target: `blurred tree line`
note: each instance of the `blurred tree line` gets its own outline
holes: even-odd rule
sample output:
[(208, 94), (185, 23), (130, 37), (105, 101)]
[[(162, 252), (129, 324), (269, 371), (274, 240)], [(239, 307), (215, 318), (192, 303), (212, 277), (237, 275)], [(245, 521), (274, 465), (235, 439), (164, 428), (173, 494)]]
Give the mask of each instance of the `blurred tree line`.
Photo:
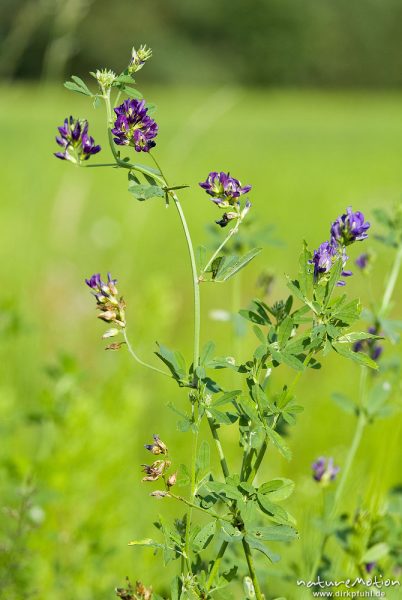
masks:
[(143, 73), (148, 80), (205, 84), (218, 82), (278, 86), (282, 85), (380, 87), (396, 87), (402, 84), (402, 0), (114, 0), (0, 0), (0, 74), (1, 78), (61, 79), (72, 70), (79, 75), (100, 66), (108, 66), (117, 70), (123, 69), (128, 60), (128, 49), (134, 44), (146, 43), (152, 47), (157, 57)]

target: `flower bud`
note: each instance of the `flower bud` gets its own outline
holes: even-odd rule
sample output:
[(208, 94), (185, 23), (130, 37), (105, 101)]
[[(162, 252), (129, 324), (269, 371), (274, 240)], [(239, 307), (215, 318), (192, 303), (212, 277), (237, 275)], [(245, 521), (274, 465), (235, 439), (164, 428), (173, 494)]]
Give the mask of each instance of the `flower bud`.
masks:
[(150, 493), (150, 496), (159, 498), (160, 499), (166, 497), (168, 494), (168, 492), (166, 491), (157, 490)]
[(152, 444), (145, 445), (145, 448), (155, 455), (163, 454), (167, 454), (168, 453), (168, 449), (166, 445), (160, 438), (157, 434), (153, 434), (154, 443)]
[(169, 488), (174, 486), (176, 484), (177, 480), (177, 472), (176, 472), (169, 476), (169, 477), (167, 480), (167, 485)]
[(119, 334), (119, 330), (115, 328), (112, 328), (108, 330), (103, 334), (102, 338), (105, 339), (112, 337), (113, 337)]

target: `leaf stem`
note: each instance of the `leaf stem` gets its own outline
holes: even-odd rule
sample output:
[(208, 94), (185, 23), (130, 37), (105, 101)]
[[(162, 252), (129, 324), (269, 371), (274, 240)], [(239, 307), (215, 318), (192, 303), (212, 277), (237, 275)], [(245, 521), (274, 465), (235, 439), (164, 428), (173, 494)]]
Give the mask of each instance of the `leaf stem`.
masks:
[(129, 352), (132, 356), (136, 362), (143, 366), (161, 374), (170, 378), (171, 376), (170, 374), (154, 366), (147, 363), (139, 358), (137, 354), (135, 352), (127, 336), (127, 333), (125, 328), (123, 328), (123, 336), (127, 346)]
[(239, 217), (235, 225), (229, 232), (227, 236), (226, 237), (213, 254), (208, 262), (202, 270), (200, 274), (200, 278), (207, 272), (209, 268), (220, 252), (233, 235), (237, 233), (242, 220), (240, 216)]
[(232, 520), (230, 518), (219, 515), (213, 511), (207, 510), (196, 504), (188, 500), (181, 496), (176, 495), (169, 491), (166, 497), (170, 497), (182, 502), (191, 508), (198, 510), (217, 520), (222, 520), (232, 524)]
[(222, 472), (226, 479), (230, 474), (229, 470), (220, 439), (218, 432), (218, 427), (214, 421), (212, 416), (207, 413), (207, 418), (208, 422), (211, 432), (213, 438), (217, 449), (220, 461)]
[(209, 591), (213, 584), (215, 578), (219, 571), (219, 568), (223, 557), (230, 542), (224, 541), (221, 546), (219, 550), (216, 558), (214, 562), (210, 571), (208, 579), (206, 585), (206, 590)]

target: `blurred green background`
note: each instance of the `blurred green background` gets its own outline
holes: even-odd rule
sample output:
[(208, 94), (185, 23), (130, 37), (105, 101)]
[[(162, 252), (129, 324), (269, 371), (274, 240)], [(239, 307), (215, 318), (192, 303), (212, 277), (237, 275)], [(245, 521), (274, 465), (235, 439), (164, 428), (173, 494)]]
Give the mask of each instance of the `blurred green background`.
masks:
[[(151, 44), (155, 55), (136, 78), (147, 100), (157, 103), (160, 130), (156, 154), (172, 182), (192, 186), (181, 195), (195, 244), (205, 243), (207, 225), (217, 219), (217, 210), (196, 185), (212, 170), (229, 170), (244, 183), (252, 183), (253, 214), (260, 225), (273, 224), (282, 245), (271, 245), (242, 273), (240, 299), (242, 307), (260, 291), (255, 284), (262, 269), (274, 273), (276, 282), (267, 300), (271, 302), (286, 295), (285, 272), (294, 275), (303, 238), (314, 248), (328, 237), (329, 223), (350, 204), (370, 217), (375, 206), (388, 206), (400, 198), (402, 141), (401, 3), (396, 0), (354, 2), (305, 0), (203, 3), (76, 0), (60, 2), (3, 0), (0, 9), (1, 74), (0, 123), (2, 285), (0, 291), (0, 488), (2, 511), (0, 518), (0, 598), (8, 599), (100, 600), (114, 597), (113, 589), (128, 575), (163, 591), (175, 567), (164, 569), (150, 551), (127, 547), (129, 540), (150, 537), (157, 513), (182, 514), (176, 506), (150, 501), (138, 466), (149, 458), (142, 447), (156, 431), (168, 444), (176, 463), (187, 461), (189, 438), (176, 430), (176, 417), (166, 406), (170, 400), (184, 409), (187, 393), (134, 365), (126, 352), (104, 352), (92, 299), (82, 280), (94, 272), (111, 270), (127, 302), (128, 333), (141, 356), (151, 362), (156, 339), (191, 356), (192, 296), (186, 248), (175, 211), (156, 200), (140, 203), (128, 194), (125, 173), (98, 169), (79, 169), (54, 159), (56, 128), (68, 114), (89, 118), (91, 133), (103, 147), (102, 158), (109, 161), (102, 108), (95, 110), (84, 96), (73, 95), (62, 87), (64, 76), (104, 66), (123, 70), (133, 45)], [(287, 505), (297, 518), (302, 538), (286, 549), (286, 562), (294, 561), (305, 576), (318, 539), (311, 517), (320, 507), (320, 493), (311, 478), (310, 464), (317, 455), (333, 455), (338, 465), (343, 463), (355, 424), (330, 401), (331, 390), (356, 394), (360, 369), (335, 356), (328, 359), (320, 371), (306, 373), (297, 391), (305, 410), (288, 438), (294, 457), (289, 464), (271, 450), (260, 478), (283, 476), (296, 480), (297, 492)], [(369, 427), (347, 486), (345, 508), (351, 509), (360, 500), (377, 509), (400, 474), (399, 447), (401, 417)], [(246, 358), (254, 343), (252, 334), (236, 342), (231, 324), (211, 320), (212, 309), (232, 310), (239, 291), (230, 283), (202, 288), (203, 340), (216, 339), (219, 354)], [(370, 285), (359, 273), (348, 281), (348, 293), (360, 296), (364, 304), (380, 298), (393, 256), (372, 239), (366, 243), (378, 254)], [(283, 594), (290, 600), (299, 598), (294, 582), (283, 583), (262, 560), (258, 565), (270, 599)], [(228, 427), (223, 433), (233, 471), (238, 470), (236, 429)], [(348, 561), (333, 547), (340, 575), (347, 573)], [(226, 376), (226, 385), (238, 388), (237, 378)], [(350, 253), (353, 260), (364, 246), (356, 245)], [(279, 390), (284, 374), (275, 376)], [(386, 353), (396, 352), (388, 343)]]

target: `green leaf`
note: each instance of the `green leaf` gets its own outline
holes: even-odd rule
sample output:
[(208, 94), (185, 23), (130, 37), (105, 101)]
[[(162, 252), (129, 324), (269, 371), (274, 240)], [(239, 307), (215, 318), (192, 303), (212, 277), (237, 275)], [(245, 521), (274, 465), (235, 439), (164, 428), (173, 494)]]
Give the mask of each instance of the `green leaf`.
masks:
[(344, 394), (337, 392), (333, 392), (331, 397), (336, 404), (345, 412), (351, 414), (356, 414), (357, 407), (353, 400)]
[(336, 340), (337, 343), (353, 343), (358, 341), (362, 341), (366, 339), (383, 339), (382, 336), (371, 334), (367, 332), (351, 332), (338, 337)]
[(85, 91), (87, 95), (92, 96), (92, 93), (85, 83), (80, 77), (74, 75), (70, 77), (72, 78), (71, 79), (77, 84)]
[(204, 439), (199, 446), (198, 454), (196, 462), (196, 466), (197, 472), (203, 472), (209, 468), (210, 462), (210, 448), (208, 442)]
[(287, 284), (288, 288), (292, 291), (292, 293), (304, 303), (306, 303), (306, 298), (300, 286), (300, 282), (296, 280), (291, 280), (288, 275), (287, 278)]
[(184, 487), (190, 484), (190, 475), (186, 465), (182, 464), (180, 464), (178, 469), (177, 478), (177, 484), (175, 484), (179, 487)]
[(262, 344), (266, 347), (267, 343), (267, 339), (262, 330), (256, 325), (254, 325), (253, 328), (253, 330), (256, 336)]
[(237, 398), (242, 392), (241, 390), (234, 390), (229, 392), (225, 392), (223, 395), (216, 399), (211, 403), (211, 407), (215, 407), (227, 404)]
[(291, 317), (287, 316), (280, 325), (278, 329), (278, 342), (281, 349), (284, 347), (290, 336), (292, 332), (293, 326), (293, 321)]
[(234, 414), (226, 411), (227, 412), (220, 411), (211, 407), (210, 406), (207, 410), (208, 413), (212, 416), (214, 420), (217, 424), (226, 425), (230, 425), (234, 423), (237, 419), (237, 415)]
[(262, 553), (268, 558), (270, 562), (274, 563), (280, 561), (280, 556), (270, 550), (262, 543), (254, 537), (246, 534), (245, 538), (251, 548), (257, 550)]
[(262, 511), (267, 514), (274, 518), (280, 519), (282, 521), (287, 521), (288, 517), (287, 512), (281, 507), (271, 501), (267, 495), (262, 494), (258, 493), (257, 497), (258, 503)]
[(171, 372), (173, 377), (180, 382), (186, 379), (186, 367), (184, 358), (179, 351), (173, 351), (163, 345), (158, 343), (158, 347), (159, 351), (154, 353), (164, 362)]
[(233, 256), (217, 257), (221, 259), (219, 263), (215, 274), (213, 274), (213, 280), (217, 282), (222, 282), (226, 281), (232, 277), (243, 268), (254, 258), (261, 252), (262, 248), (254, 248), (242, 257)]
[(163, 548), (164, 546), (154, 540), (149, 538), (144, 538), (146, 539), (139, 540), (135, 540), (128, 543), (129, 546), (141, 546), (148, 547)]
[(273, 359), (280, 363), (283, 363), (294, 369), (298, 371), (303, 371), (305, 367), (301, 361), (292, 354), (284, 351), (272, 350), (272, 355)]
[(93, 95), (86, 85), (80, 78), (76, 76), (72, 76), (73, 82), (67, 81), (64, 83), (64, 87), (71, 91), (82, 94), (88, 96), (93, 96)]
[(228, 542), (237, 542), (241, 540), (243, 536), (241, 532), (231, 524), (226, 521), (220, 521), (221, 532), (221, 536), (224, 540)]
[(340, 299), (343, 300), (332, 307), (331, 312), (331, 321), (335, 320), (350, 325), (354, 322), (360, 318), (361, 308), (359, 300), (357, 299), (345, 304), (346, 296), (344, 296)]
[(216, 521), (212, 521), (204, 526), (201, 530), (195, 537), (193, 541), (193, 548), (195, 552), (199, 552), (207, 547), (213, 538), (215, 534), (216, 530)]
[(375, 416), (379, 414), (388, 398), (392, 390), (391, 385), (387, 382), (380, 382), (371, 389), (369, 393), (366, 405), (367, 411), (370, 416)]
[(288, 460), (291, 460), (292, 454), (289, 448), (286, 444), (281, 436), (274, 430), (268, 427), (267, 427), (265, 431), (270, 440), (282, 455)]
[(126, 86), (127, 85), (123, 86), (122, 91), (128, 96), (132, 98), (138, 99), (142, 99), (144, 97), (143, 96), (140, 91), (132, 87)]
[(324, 305), (327, 306), (330, 300), (335, 287), (340, 279), (343, 268), (343, 262), (341, 258), (338, 258), (336, 262), (333, 266), (330, 272), (329, 278), (325, 288)]
[(349, 348), (345, 348), (342, 344), (337, 344), (339, 343), (332, 342), (332, 346), (337, 353), (362, 365), (373, 369), (378, 371), (378, 364), (374, 361), (367, 355), (361, 352), (355, 352)]
[(215, 343), (212, 341), (208, 341), (204, 346), (200, 354), (200, 365), (203, 366), (212, 358), (215, 347)]
[(134, 182), (130, 182), (128, 189), (128, 191), (134, 195), (136, 199), (140, 201), (144, 201), (156, 197), (165, 197), (165, 193), (163, 189), (157, 185), (138, 184)]
[(292, 480), (284, 478), (277, 478), (261, 485), (258, 491), (259, 494), (267, 495), (270, 501), (275, 502), (279, 502), (286, 499), (294, 492), (295, 484)]
[(362, 558), (361, 562), (366, 563), (376, 562), (380, 560), (386, 556), (389, 552), (389, 548), (388, 544), (384, 543), (379, 543), (370, 547), (365, 553)]
[(291, 527), (284, 525), (273, 525), (275, 526), (257, 527), (253, 528), (248, 531), (249, 535), (259, 540), (266, 541), (278, 541), (287, 542), (292, 540), (298, 537), (297, 531)]
[(253, 323), (261, 325), (265, 325), (267, 323), (266, 322), (263, 317), (256, 313), (251, 310), (244, 309), (240, 309), (239, 313), (242, 317), (248, 320)]

